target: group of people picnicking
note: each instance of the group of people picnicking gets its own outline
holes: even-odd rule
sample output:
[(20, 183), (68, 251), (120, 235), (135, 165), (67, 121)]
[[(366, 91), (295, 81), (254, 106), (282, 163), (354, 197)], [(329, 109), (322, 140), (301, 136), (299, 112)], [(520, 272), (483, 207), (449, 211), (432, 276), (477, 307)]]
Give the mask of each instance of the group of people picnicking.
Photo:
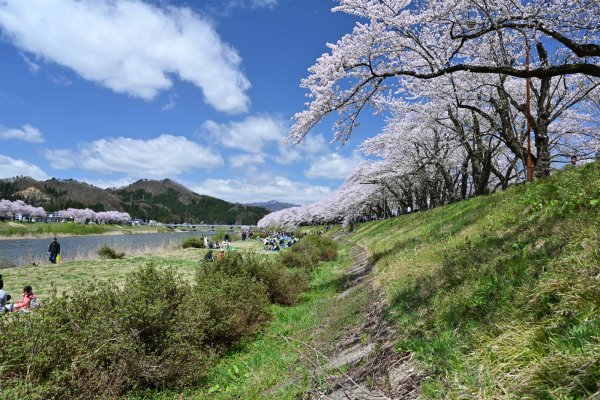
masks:
[[(210, 250), (204, 255), (204, 260), (209, 261), (218, 261), (224, 258), (224, 251), (232, 249), (232, 245), (230, 241), (230, 236), (227, 234), (225, 234), (221, 242), (217, 241), (214, 242), (205, 235), (203, 237), (204, 243), (204, 247)], [(214, 253), (216, 250), (216, 254)]]
[(264, 249), (268, 251), (278, 251), (283, 248), (290, 247), (300, 239), (294, 237), (292, 233), (286, 232), (266, 232), (267, 236), (263, 239)]
[(212, 242), (214, 241), (210, 239), (205, 235), (203, 236), (204, 246), (205, 248), (212, 249), (223, 249), (223, 250), (231, 248), (231, 244), (229, 235), (227, 234), (226, 234), (221, 242), (217, 241), (219, 240)]
[(7, 293), (4, 289), (4, 284), (3, 279), (1, 274), (0, 277), (0, 315), (5, 313), (12, 312), (28, 312), (31, 308), (35, 308), (38, 304), (32, 288), (30, 285), (24, 286), (22, 298), (20, 302), (10, 303), (11, 295)]

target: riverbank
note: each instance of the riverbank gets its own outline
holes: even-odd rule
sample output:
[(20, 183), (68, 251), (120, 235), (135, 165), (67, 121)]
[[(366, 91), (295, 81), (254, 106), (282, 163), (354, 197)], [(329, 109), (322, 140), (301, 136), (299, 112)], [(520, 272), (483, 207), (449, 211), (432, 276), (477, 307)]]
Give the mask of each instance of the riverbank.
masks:
[[(92, 259), (69, 261), (63, 262), (59, 265), (47, 263), (38, 265), (26, 265), (16, 268), (10, 268), (0, 269), (0, 273), (3, 277), (5, 290), (16, 299), (20, 294), (24, 285), (30, 285), (34, 288), (34, 292), (43, 299), (48, 297), (54, 292), (61, 296), (78, 290), (85, 281), (102, 282), (122, 282), (127, 275), (148, 264), (152, 264), (159, 268), (174, 268), (177, 274), (186, 281), (190, 281), (194, 278), (195, 269), (207, 250), (191, 248), (185, 249), (181, 248), (181, 239), (169, 246), (152, 250), (148, 249), (144, 254), (134, 255), (127, 253), (123, 259), (112, 260), (108, 259), (100, 259), (97, 255)], [(241, 252), (254, 251), (261, 252), (262, 244), (257, 241), (233, 242), (233, 248)]]
[(112, 235), (153, 233), (170, 232), (171, 230), (165, 227), (157, 226), (133, 226), (111, 225), (83, 225), (70, 222), (66, 223), (44, 223), (40, 222), (32, 223), (26, 223), (11, 221), (0, 221), (0, 240), (15, 239), (29, 239), (50, 238), (54, 236), (68, 237), (72, 236), (93, 235)]

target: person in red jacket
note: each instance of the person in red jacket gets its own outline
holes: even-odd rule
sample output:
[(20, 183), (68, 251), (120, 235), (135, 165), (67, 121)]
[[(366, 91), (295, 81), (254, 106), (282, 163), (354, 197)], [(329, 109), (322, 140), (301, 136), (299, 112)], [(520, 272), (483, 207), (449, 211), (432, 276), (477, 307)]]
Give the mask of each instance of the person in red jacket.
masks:
[(31, 302), (34, 298), (35, 297), (31, 286), (28, 286), (30, 285), (24, 287), (22, 301), (20, 302), (14, 303), (11, 307), (11, 311), (17, 311), (30, 308), (29, 307)]

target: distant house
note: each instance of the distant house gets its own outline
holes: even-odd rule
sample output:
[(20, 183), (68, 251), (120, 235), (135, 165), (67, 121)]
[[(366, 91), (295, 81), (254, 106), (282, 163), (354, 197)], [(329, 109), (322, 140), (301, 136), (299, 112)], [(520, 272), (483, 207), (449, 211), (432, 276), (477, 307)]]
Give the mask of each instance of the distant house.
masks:
[(27, 215), (19, 213), (15, 213), (13, 219), (14, 221), (23, 222), (40, 222), (44, 219), (39, 217)]
[(66, 220), (65, 219), (60, 217), (58, 212), (47, 212), (45, 221), (48, 223), (57, 222), (66, 222)]
[(138, 226), (145, 225), (145, 221), (141, 219), (136, 219), (138, 218), (131, 220), (131, 225), (134, 226)]

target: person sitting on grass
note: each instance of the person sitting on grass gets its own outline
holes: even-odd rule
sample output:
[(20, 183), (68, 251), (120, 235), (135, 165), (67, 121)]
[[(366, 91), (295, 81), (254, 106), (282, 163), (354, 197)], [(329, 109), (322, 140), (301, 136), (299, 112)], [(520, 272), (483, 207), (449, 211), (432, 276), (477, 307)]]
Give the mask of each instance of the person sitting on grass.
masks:
[(3, 288), (3, 282), (2, 275), (0, 275), (0, 314), (1, 314), (8, 310), (6, 309), (8, 300), (10, 300), (10, 296)]
[(210, 250), (205, 254), (204, 259), (204, 260), (209, 261), (213, 261), (213, 252), (214, 251)]
[(35, 297), (35, 296), (32, 290), (32, 287), (28, 285), (24, 287), (23, 292), (23, 297), (21, 302), (14, 303), (14, 304), (10, 306), (9, 310), (12, 311), (17, 311), (28, 310), (32, 301)]

